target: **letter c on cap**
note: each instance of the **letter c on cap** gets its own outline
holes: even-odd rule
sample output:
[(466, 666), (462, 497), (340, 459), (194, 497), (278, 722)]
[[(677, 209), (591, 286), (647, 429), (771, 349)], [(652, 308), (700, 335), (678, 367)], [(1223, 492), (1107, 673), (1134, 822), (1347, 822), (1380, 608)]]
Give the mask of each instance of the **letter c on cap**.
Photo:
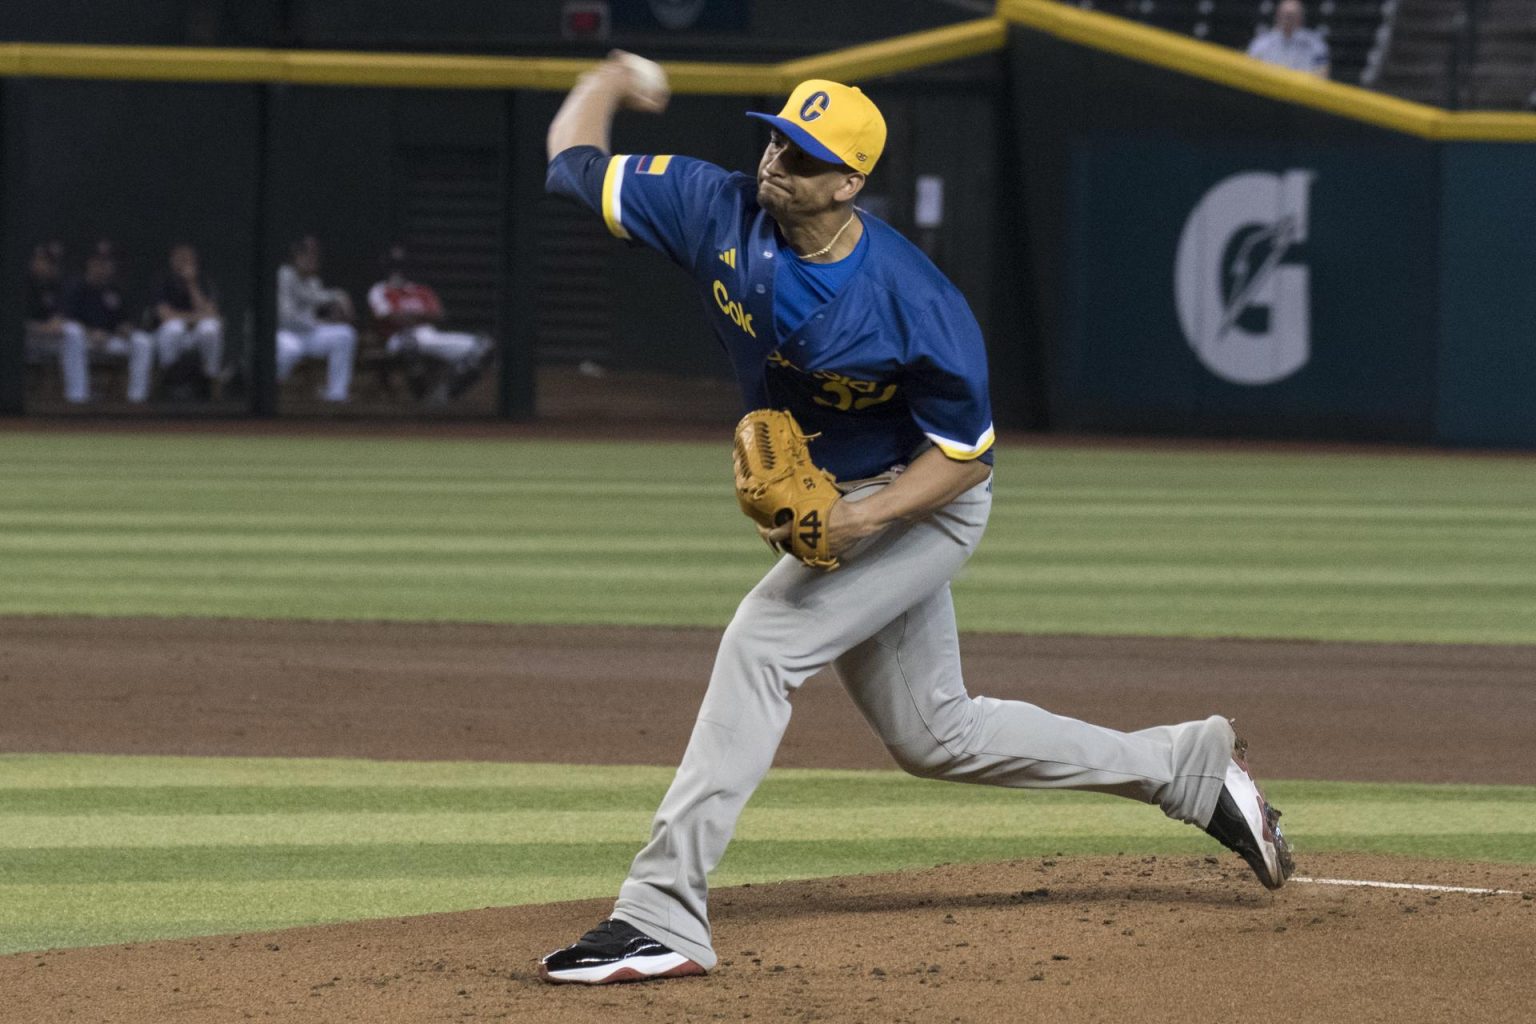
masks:
[(818, 91), (806, 99), (799, 112), (799, 116), (802, 121), (809, 122), (818, 119), (828, 108), (830, 104), (830, 97), (826, 91)]

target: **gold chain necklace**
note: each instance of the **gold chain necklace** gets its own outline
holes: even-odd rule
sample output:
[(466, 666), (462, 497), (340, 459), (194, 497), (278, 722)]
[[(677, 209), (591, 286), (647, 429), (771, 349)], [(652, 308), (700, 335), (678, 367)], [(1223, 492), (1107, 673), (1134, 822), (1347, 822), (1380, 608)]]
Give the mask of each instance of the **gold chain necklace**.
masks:
[(856, 212), (850, 214), (849, 219), (839, 229), (828, 244), (817, 251), (799, 256), (802, 260), (814, 259), (826, 255), (835, 245), (845, 231), (853, 222), (857, 216)]

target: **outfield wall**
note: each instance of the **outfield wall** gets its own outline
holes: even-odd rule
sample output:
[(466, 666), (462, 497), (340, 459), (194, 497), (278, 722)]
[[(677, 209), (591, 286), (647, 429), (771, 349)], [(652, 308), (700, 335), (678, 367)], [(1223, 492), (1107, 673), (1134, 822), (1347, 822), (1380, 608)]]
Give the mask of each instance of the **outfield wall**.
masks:
[[(454, 326), (490, 332), (502, 343), (495, 400), (456, 404), (455, 414), (524, 417), (536, 411), (532, 369), (537, 362), (595, 361), (607, 368), (725, 379), (730, 374), (691, 285), (659, 258), (615, 244), (598, 221), (544, 195), (544, 138), (561, 96), (591, 60), (138, 47), (0, 45), (0, 280), (22, 282), (31, 245), (50, 238), (65, 243), (70, 273), (98, 237), (118, 245), (129, 304), (142, 306), (172, 241), (196, 242), (219, 289), (226, 320), (226, 350), (241, 387), (219, 408), (177, 403), (179, 414), (269, 415), (295, 408), (273, 383), (274, 274), (290, 240), (312, 232), (325, 244), (324, 277), (359, 298), (380, 275), (377, 255), (392, 237), (413, 240), (424, 278), (442, 291)], [(999, 162), (994, 129), (1002, 92), (993, 60), (890, 78), (891, 73), (1001, 48), (1006, 33), (994, 18), (771, 66), (668, 62), (676, 94), (665, 118), (622, 115), (612, 140), (619, 151), (689, 153), (742, 171), (754, 168), (766, 135), (745, 110), (776, 110), (790, 84), (817, 74), (866, 81), (888, 115), (892, 140), (864, 203), (925, 247), (970, 296), (984, 325), (990, 312), (994, 241), (991, 178)], [(38, 367), (23, 366), (21, 309), (0, 302), (0, 413), (65, 412), (55, 385), (38, 386)], [(914, 223), (914, 183), (924, 175), (949, 182), (942, 222), (924, 228)], [(416, 416), (421, 408), (407, 401), (367, 412)]]
[[(863, 202), (926, 248), (969, 298), (990, 340), (998, 424), (1063, 430), (1536, 446), (1536, 299), (1525, 281), (1536, 262), (1536, 115), (1447, 112), (1273, 68), (1221, 48), (1044, 0), (999, 0), (998, 16), (779, 64), (668, 63), (678, 95), (666, 119), (622, 117), (613, 140), (620, 151), (686, 152), (748, 170), (762, 141), (742, 109), (772, 109), (794, 81), (821, 76), (863, 83), (888, 114), (892, 141)], [(20, 282), (31, 242), (61, 237), (75, 254), (106, 234), (127, 253), (131, 288), (142, 294), (169, 241), (196, 240), (222, 290), (233, 353), (249, 386), (224, 413), (279, 412), (272, 371), (273, 271), (292, 237), (314, 231), (328, 244), (326, 275), (358, 295), (377, 275), (378, 249), (392, 236), (436, 240), (439, 220), (459, 221), (435, 272), (446, 285), (458, 259), (479, 259), (478, 276), (448, 301), (502, 341), (500, 388), (479, 415), (530, 415), (533, 363), (599, 354), (605, 366), (720, 377), (726, 371), (687, 283), (654, 258), (614, 246), (590, 218), (573, 218), (543, 196), (543, 134), (561, 93), (588, 62), (568, 58), (0, 44), (0, 279)], [(0, 303), (0, 413), (24, 411), (19, 307)], [(927, 227), (918, 215), (918, 185), (943, 184), (942, 220)], [(452, 193), (463, 184), (479, 191), (471, 204)]]
[[(1135, 52), (1113, 53), (1037, 27), (1014, 26), (1009, 44), (1016, 160), (1011, 187), (1023, 200), (1014, 271), (1026, 297), (1006, 320), (1018, 323), (1018, 344), (1041, 358), (1043, 420), (1058, 430), (1516, 445), (1536, 445), (1536, 143), (1439, 139), (1430, 119), (1422, 132), (1383, 125), (1364, 105), (1353, 117), (1323, 109), (1299, 80), (1296, 98), (1263, 95)], [(1349, 100), (1355, 91), (1329, 85), (1326, 100)]]

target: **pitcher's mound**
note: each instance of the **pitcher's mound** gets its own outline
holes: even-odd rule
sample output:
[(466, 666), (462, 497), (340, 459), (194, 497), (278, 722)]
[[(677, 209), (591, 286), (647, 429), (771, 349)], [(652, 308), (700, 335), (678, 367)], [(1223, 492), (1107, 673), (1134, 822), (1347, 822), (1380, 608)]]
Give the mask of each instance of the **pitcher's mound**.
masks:
[(33, 1022), (334, 1022), (519, 1021), (566, 1024), (708, 1021), (825, 1021), (843, 1024), (1041, 1022), (1277, 1021), (1328, 1024), (1456, 1020), (1490, 1023), (1526, 1021), (1536, 1000), (1536, 973), (1529, 970), (1536, 925), (1536, 872), (1522, 868), (1352, 856), (1302, 856), (1299, 867), (1305, 876), (1406, 882), (1515, 891), (1506, 895), (1296, 884), (1273, 895), (1260, 887), (1235, 856), (1217, 857), (1048, 859), (720, 889), (711, 897), (720, 965), (705, 978), (593, 988), (543, 985), (534, 973), (537, 956), (572, 940), (607, 913), (608, 900), (477, 911), (215, 938), (24, 954), (0, 958), (6, 1020)]

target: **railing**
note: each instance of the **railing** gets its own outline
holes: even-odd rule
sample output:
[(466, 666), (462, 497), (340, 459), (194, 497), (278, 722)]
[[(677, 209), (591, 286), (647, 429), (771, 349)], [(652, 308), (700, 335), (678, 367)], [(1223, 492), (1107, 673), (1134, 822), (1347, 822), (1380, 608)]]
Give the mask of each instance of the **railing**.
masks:
[(1448, 43), (1445, 104), (1447, 109), (1458, 110), (1475, 104), (1475, 86), (1471, 73), (1476, 64), (1480, 17), (1480, 0), (1464, 0), (1462, 8), (1455, 16), (1453, 23), (1455, 29)]
[(1394, 19), (1387, 25), (1384, 53), (1366, 83), (1407, 98), (1453, 110), (1530, 108), (1532, 90), (1536, 88), (1536, 9), (1528, 3), (1509, 3), (1504, 0), (1395, 0)]

